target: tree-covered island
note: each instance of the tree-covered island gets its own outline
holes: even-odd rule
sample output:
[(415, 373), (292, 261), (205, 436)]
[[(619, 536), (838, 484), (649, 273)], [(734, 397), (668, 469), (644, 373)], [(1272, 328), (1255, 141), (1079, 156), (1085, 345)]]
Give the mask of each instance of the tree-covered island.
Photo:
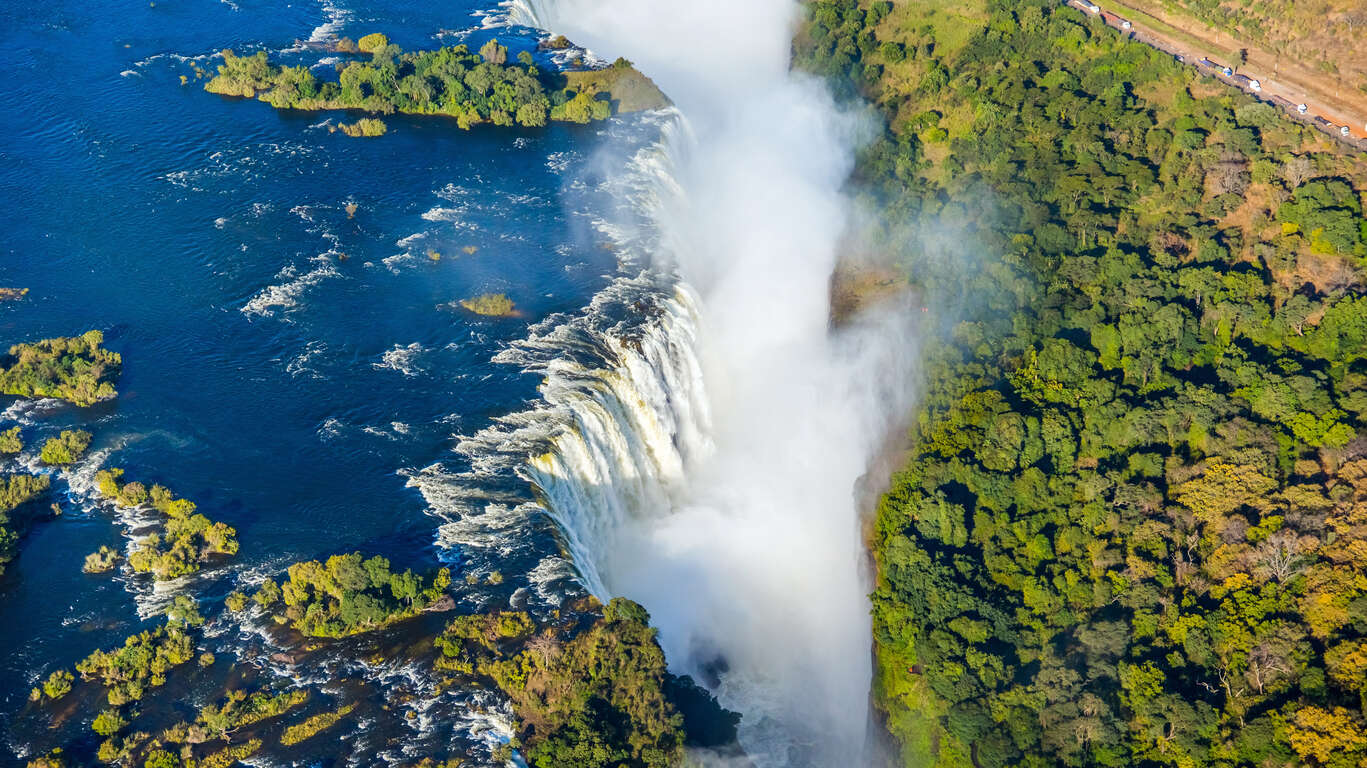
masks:
[(149, 489), (137, 481), (120, 482), (125, 471), (116, 467), (96, 472), (96, 490), (103, 498), (122, 506), (133, 508), (149, 506), (166, 517), (162, 531), (150, 535), (138, 542), (129, 557), (129, 564), (136, 573), (152, 573), (154, 580), (169, 580), (197, 572), (215, 556), (229, 556), (238, 553), (238, 543), (235, 529), (221, 522), (215, 522), (196, 512), (197, 506), (187, 499), (177, 498), (169, 489), (156, 484)]
[(307, 66), (279, 66), (271, 64), (265, 51), (241, 57), (226, 49), (217, 75), (203, 86), (212, 93), (262, 100), (279, 109), (322, 110), (356, 110), (378, 114), (398, 113), (451, 116), (463, 130), (482, 123), (539, 127), (551, 121), (582, 123), (606, 119), (614, 113), (661, 107), (668, 103), (653, 83), (623, 59), (608, 69), (555, 74), (541, 71), (525, 51), (510, 63), (507, 48), (492, 39), (475, 54), (465, 45), (408, 53), (384, 40), (366, 36), (371, 60), (339, 63), (337, 81), (319, 79)]
[(63, 337), (13, 345), (0, 361), (0, 393), (25, 397), (48, 397), (62, 399), (79, 406), (87, 406), (113, 398), (117, 395), (113, 382), (119, 371), (122, 361), (120, 356), (103, 348), (103, 333), (93, 329), (78, 337)]
[(39, 459), (45, 464), (52, 467), (66, 467), (78, 462), (85, 454), (89, 447), (93, 438), (90, 432), (82, 430), (62, 430), (60, 434), (47, 440), (40, 449)]
[[(370, 631), (416, 615), (438, 603), (451, 583), (449, 570), (442, 567), (427, 577), (418, 576), (411, 571), (394, 572), (386, 558), (378, 556), (366, 558), (359, 552), (330, 556), (326, 562), (306, 561), (291, 565), (282, 584), (268, 578), (255, 592), (252, 600), (273, 615), (276, 623), (287, 624), (304, 636), (338, 638)], [(244, 603), (234, 595), (231, 602), (240, 606)]]

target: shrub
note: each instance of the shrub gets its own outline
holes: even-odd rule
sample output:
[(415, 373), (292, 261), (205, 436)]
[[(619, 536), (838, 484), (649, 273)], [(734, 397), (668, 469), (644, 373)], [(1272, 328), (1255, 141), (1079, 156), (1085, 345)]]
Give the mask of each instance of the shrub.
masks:
[(458, 303), (465, 309), (480, 315), (491, 316), (510, 316), (514, 314), (514, 303), (503, 293), (489, 293), (462, 300)]
[[(670, 766), (681, 761), (686, 734), (694, 732), (679, 708), (685, 703), (691, 717), (697, 716), (699, 743), (714, 746), (733, 741), (739, 716), (726, 711), (687, 678), (676, 678), (668, 673), (645, 608), (619, 597), (603, 609), (603, 617), (585, 629), (572, 622), (562, 626), (539, 627), (527, 613), (507, 612), (462, 616), (452, 620), (434, 643), (441, 653), (436, 666), (493, 684), (512, 701), (522, 752), (532, 766)], [(703, 734), (705, 727), (713, 727), (714, 733)]]
[(382, 120), (371, 118), (362, 118), (353, 124), (339, 123), (338, 128), (349, 137), (376, 137), (384, 135), (387, 131), (387, 126)]
[(143, 764), (143, 768), (181, 768), (182, 764), (178, 757), (167, 751), (162, 749), (153, 749), (147, 753), (146, 757)]
[(326, 562), (308, 561), (290, 565), (287, 580), (278, 589), (273, 581), (264, 582), (255, 595), (256, 601), (267, 609), (276, 611), (277, 620), (288, 623), (304, 635), (322, 637), (341, 637), (371, 630), (417, 614), (437, 600), (450, 584), (449, 570), (441, 567), (427, 581), (408, 571), (401, 573), (391, 572), (388, 559), (379, 556), (366, 559), (358, 552), (330, 557)]
[(178, 498), (168, 489), (160, 485), (153, 485), (149, 491), (139, 482), (119, 483), (125, 472), (119, 468), (109, 468), (96, 473), (96, 487), (101, 496), (124, 506), (137, 507), (149, 504), (167, 517), (162, 533), (154, 533), (139, 541), (128, 560), (135, 573), (152, 573), (155, 580), (168, 580), (199, 571), (203, 564), (213, 555), (234, 555), (238, 549), (235, 529), (196, 513), (197, 506), (189, 500)]
[(304, 721), (286, 728), (281, 737), (281, 745), (291, 746), (301, 742), (336, 724), (355, 708), (355, 704), (349, 704), (331, 712), (321, 713), (310, 717)]
[(236, 612), (240, 612), (246, 607), (247, 597), (243, 592), (235, 590), (225, 597), (225, 606), (231, 611)]
[(259, 750), (263, 742), (259, 739), (253, 738), (242, 744), (230, 746), (208, 755), (198, 762), (197, 768), (230, 768)]
[(104, 710), (97, 715), (92, 724), (92, 730), (99, 735), (107, 737), (114, 735), (128, 725), (127, 721), (118, 710), (110, 708)]
[(83, 572), (92, 574), (108, 572), (118, 565), (121, 557), (118, 551), (106, 545), (102, 545), (97, 551), (86, 556), (83, 567)]
[(71, 691), (74, 678), (71, 672), (63, 669), (52, 672), (42, 686), (43, 694), (49, 699), (59, 699)]
[[(463, 130), (480, 123), (543, 125), (547, 117), (582, 122), (604, 119), (612, 114), (614, 102), (627, 111), (650, 108), (668, 103), (653, 84), (629, 66), (568, 73), (582, 99), (564, 108), (572, 96), (553, 96), (569, 76), (540, 73), (530, 56), (520, 56), (517, 62), (509, 62), (507, 48), (492, 39), (476, 54), (463, 45), (407, 54), (380, 36), (362, 38), (363, 48), (374, 45), (370, 62), (353, 61), (339, 66), (337, 81), (319, 79), (307, 66), (272, 66), (264, 52), (242, 58), (227, 50), (217, 75), (204, 86), (208, 91), (232, 96), (255, 97), (280, 109), (347, 109), (382, 115), (400, 113), (452, 116)], [(361, 132), (357, 124), (342, 124), (337, 127), (351, 135), (380, 135)], [(552, 114), (553, 99), (562, 102)]]
[(356, 47), (360, 52), (369, 54), (386, 47), (390, 44), (386, 35), (382, 33), (372, 33), (361, 37), (356, 42)]
[(26, 768), (66, 768), (66, 763), (60, 748), (52, 751), (47, 754), (29, 761)]
[(508, 49), (497, 41), (497, 39), (490, 39), (480, 48), (479, 53), (482, 59), (487, 63), (495, 65), (502, 65), (506, 63), (508, 58)]
[(3, 573), (4, 566), (14, 557), (23, 526), (12, 521), (10, 513), (44, 493), (49, 488), (50, 478), (46, 475), (36, 475), (20, 474), (0, 476), (0, 573)]
[(249, 694), (239, 690), (229, 692), (222, 704), (205, 706), (201, 710), (197, 720), (211, 737), (224, 738), (236, 729), (282, 715), (293, 708), (302, 705), (308, 698), (308, 691), (301, 689), (295, 689), (274, 695), (259, 691)]
[[(75, 665), (83, 680), (98, 681), (107, 688), (107, 699), (113, 707), (141, 699), (148, 689), (164, 685), (169, 670), (186, 662), (193, 658), (193, 644), (180, 623), (169, 620), (163, 626), (128, 637), (123, 646), (106, 651), (96, 651)], [(65, 672), (69, 691), (71, 675)]]

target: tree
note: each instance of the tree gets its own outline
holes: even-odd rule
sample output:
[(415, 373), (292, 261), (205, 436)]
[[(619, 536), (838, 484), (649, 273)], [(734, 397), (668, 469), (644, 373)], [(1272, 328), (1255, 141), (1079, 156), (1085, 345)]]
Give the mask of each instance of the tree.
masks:
[(1309, 764), (1329, 768), (1356, 766), (1367, 748), (1367, 733), (1363, 729), (1361, 720), (1350, 711), (1342, 707), (1327, 709), (1316, 706), (1307, 706), (1299, 709), (1292, 715), (1288, 730), (1288, 740), (1297, 754)]
[(74, 678), (70, 672), (65, 670), (57, 670), (52, 673), (43, 684), (43, 693), (50, 699), (59, 699), (71, 691)]
[(389, 44), (387, 36), (381, 33), (370, 33), (358, 39), (356, 43), (358, 50), (363, 53), (372, 54), (376, 51), (386, 48)]
[(58, 437), (52, 438), (45, 442), (40, 451), (40, 459), (46, 464), (57, 466), (64, 466), (72, 464), (79, 460), (91, 443), (92, 434), (83, 430), (63, 430)]
[(0, 432), (0, 455), (12, 455), (17, 454), (22, 451), (23, 445), (20, 435), (21, 427), (17, 426)]
[(486, 63), (494, 65), (502, 65), (507, 62), (508, 54), (508, 49), (499, 43), (496, 38), (488, 41), (481, 47), (479, 53), (481, 57)]
[(117, 709), (110, 708), (102, 711), (97, 715), (92, 724), (92, 730), (99, 735), (107, 737), (112, 736), (127, 726), (128, 722)]

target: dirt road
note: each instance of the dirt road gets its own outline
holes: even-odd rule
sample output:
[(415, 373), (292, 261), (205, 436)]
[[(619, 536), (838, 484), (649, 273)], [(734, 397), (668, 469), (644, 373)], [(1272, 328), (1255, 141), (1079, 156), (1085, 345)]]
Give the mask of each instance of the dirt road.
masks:
[[(1133, 39), (1170, 54), (1207, 75), (1219, 79), (1285, 111), (1288, 115), (1356, 148), (1367, 150), (1367, 113), (1353, 96), (1337, 99), (1331, 96), (1335, 83), (1321, 84), (1313, 74), (1302, 72), (1298, 65), (1279, 60), (1258, 49), (1239, 46), (1235, 40), (1214, 42), (1212, 33), (1191, 26), (1179, 27), (1167, 19), (1161, 19), (1129, 5), (1123, 0), (1104, 0), (1104, 6), (1083, 0), (1068, 0), (1067, 4), (1085, 14), (1099, 16), (1107, 24)], [(1241, 48), (1247, 52), (1248, 63), (1241, 66), (1230, 51)], [(1298, 105), (1305, 105), (1306, 112), (1299, 112)]]

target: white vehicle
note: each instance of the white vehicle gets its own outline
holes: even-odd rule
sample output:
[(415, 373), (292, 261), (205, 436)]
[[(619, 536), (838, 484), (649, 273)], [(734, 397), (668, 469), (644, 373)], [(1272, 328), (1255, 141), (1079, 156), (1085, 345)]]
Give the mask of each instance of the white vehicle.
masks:
[(1308, 105), (1303, 103), (1296, 105), (1297, 112), (1301, 114), (1306, 114), (1308, 110)]
[(1088, 0), (1080, 0), (1081, 4), (1087, 12), (1094, 14), (1099, 14), (1101, 10), (1098, 5)]
[(1340, 131), (1341, 135), (1346, 137), (1351, 135), (1349, 127), (1345, 125), (1340, 127)]
[(1123, 20), (1121, 24), (1122, 29), (1127, 30), (1131, 30), (1132, 26), (1131, 22), (1127, 20)]
[(1261, 91), (1261, 86), (1260, 81), (1256, 79), (1252, 79), (1249, 83), (1250, 88), (1255, 91)]

